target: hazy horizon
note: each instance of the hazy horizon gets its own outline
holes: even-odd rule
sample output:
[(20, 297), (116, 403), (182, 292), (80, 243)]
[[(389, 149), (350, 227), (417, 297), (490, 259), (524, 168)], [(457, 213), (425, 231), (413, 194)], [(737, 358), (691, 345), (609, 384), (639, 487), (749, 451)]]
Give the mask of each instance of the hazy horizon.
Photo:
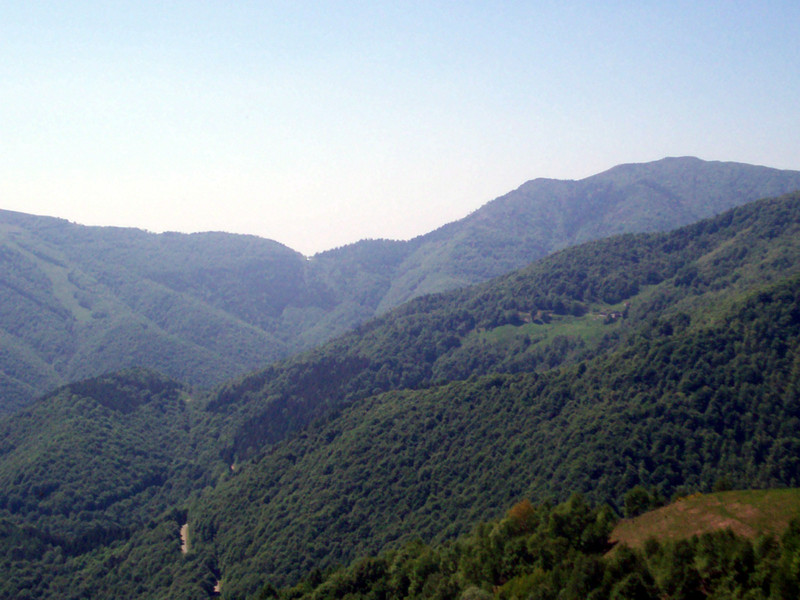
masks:
[(506, 3), (347, 3), (160, 4), (75, 2), (0, 5), (0, 45), (8, 59), (0, 68), (1, 208), (63, 218), (82, 224), (135, 227), (152, 231), (223, 231), (271, 238), (308, 256), (366, 238), (408, 239), (458, 219), (532, 178), (581, 179), (620, 164), (683, 156), (800, 170), (800, 112), (795, 108), (800, 85), (800, 50), (793, 37), (800, 26), (800, 7), (792, 3), (674, 3), (667, 6), (550, 2)]

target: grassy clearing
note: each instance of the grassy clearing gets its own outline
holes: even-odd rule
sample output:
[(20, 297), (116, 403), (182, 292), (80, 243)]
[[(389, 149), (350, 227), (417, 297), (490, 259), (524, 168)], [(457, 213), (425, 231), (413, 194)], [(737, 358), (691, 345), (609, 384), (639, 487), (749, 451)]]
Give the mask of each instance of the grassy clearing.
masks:
[(67, 269), (56, 265), (50, 264), (44, 261), (39, 261), (40, 267), (44, 273), (51, 281), (53, 288), (53, 293), (63, 306), (68, 309), (77, 320), (83, 322), (87, 322), (91, 320), (91, 310), (86, 307), (81, 305), (76, 297), (77, 287), (69, 281), (69, 275)]
[(76, 296), (79, 290), (69, 279), (69, 268), (65, 266), (65, 262), (54, 256), (46, 255), (42, 252), (34, 253), (24, 245), (15, 243), (8, 243), (16, 250), (35, 262), (42, 272), (51, 282), (53, 295), (73, 316), (77, 321), (86, 322), (91, 319), (91, 310), (85, 306), (81, 305)]
[(535, 343), (547, 343), (557, 336), (579, 337), (588, 343), (598, 341), (619, 322), (605, 324), (603, 318), (598, 316), (597, 311), (580, 317), (552, 315), (549, 323), (527, 323), (519, 326), (511, 325), (504, 325), (477, 334), (479, 338), (493, 344), (503, 344), (511, 342), (518, 338), (527, 336)]
[(632, 547), (641, 547), (650, 536), (660, 540), (674, 540), (687, 538), (716, 530), (729, 528), (738, 535), (753, 539), (761, 535), (780, 536), (793, 518), (800, 517), (800, 489), (773, 489), (769, 490), (745, 490), (693, 495), (679, 500), (669, 505), (631, 519), (624, 519), (617, 525), (611, 535), (611, 541), (624, 543)]

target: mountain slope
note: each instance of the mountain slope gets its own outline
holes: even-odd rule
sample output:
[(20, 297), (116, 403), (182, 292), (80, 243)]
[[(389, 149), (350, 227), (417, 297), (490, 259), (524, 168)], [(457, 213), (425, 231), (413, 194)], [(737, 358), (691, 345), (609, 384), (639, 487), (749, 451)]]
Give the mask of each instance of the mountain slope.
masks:
[(565, 246), (616, 233), (670, 228), (748, 201), (800, 188), (800, 173), (733, 163), (717, 163), (681, 158), (620, 167), (580, 181), (535, 180), (492, 202), (466, 218), (408, 242), (370, 240), (319, 254), (308, 260), (282, 245), (250, 236), (219, 234), (153, 234), (133, 229), (82, 227), (60, 220), (0, 210), (0, 412), (10, 412), (57, 385), (125, 367), (149, 367), (191, 384), (208, 387), (326, 341), (411, 298), (478, 282), (513, 270)]
[[(82, 598), (98, 596), (84, 591), (114, 566), (109, 551), (122, 548), (130, 538), (147, 540), (150, 555), (179, 554), (180, 543), (178, 532), (187, 514), (179, 508), (191, 495), (214, 481), (216, 460), (203, 449), (204, 437), (201, 422), (186, 387), (157, 374), (138, 369), (75, 383), (58, 390), (0, 422), (0, 525), (6, 532), (0, 539), (0, 561), (7, 559), (0, 588), (8, 598)], [(203, 580), (196, 567), (191, 581)], [(136, 597), (136, 585), (131, 585), (129, 597)], [(148, 562), (139, 556), (140, 567)]]
[[(568, 249), (515, 274), (476, 288), (415, 301), (318, 350), (224, 387), (208, 406), (227, 423), (241, 423), (220, 437), (227, 460), (240, 460), (261, 447), (268, 448), (266, 456), (237, 474), (189, 513), (197, 553), (212, 551), (224, 578), (250, 589), (266, 574), (273, 578), (369, 551), (410, 534), (449, 535), (525, 492), (537, 496), (590, 487), (602, 498), (613, 498), (637, 483), (662, 486), (665, 491), (684, 485), (709, 487), (719, 476), (735, 473), (742, 485), (792, 484), (798, 475), (792, 461), (797, 441), (794, 430), (797, 383), (797, 275), (800, 264), (800, 198), (795, 195), (776, 200), (762, 201), (671, 233), (620, 237)], [(535, 374), (537, 329), (551, 326), (561, 318), (564, 326), (579, 321), (609, 333), (585, 349), (594, 359), (562, 372)], [(490, 358), (473, 367), (473, 375), (506, 369), (519, 374), (429, 387), (436, 363), (458, 370), (464, 348), (485, 349), (492, 335), (501, 360)], [(627, 317), (605, 325), (595, 306), (629, 299)], [(269, 445), (333, 409), (341, 415), (274, 448)], [(416, 387), (426, 388), (369, 398), (375, 390)], [(550, 312), (550, 324), (523, 318), (537, 312)], [(741, 396), (760, 398), (761, 405), (738, 402)], [(707, 434), (695, 436), (698, 427), (706, 427)], [(530, 338), (527, 346), (514, 338)]]
[(47, 533), (77, 539), (90, 534), (100, 537), (101, 523), (108, 523), (109, 535), (148, 520), (153, 502), (166, 506), (186, 497), (186, 489), (174, 490), (171, 497), (163, 498), (165, 481), (179, 471), (196, 469), (184, 478), (195, 479), (201, 472), (194, 412), (187, 389), (182, 385), (152, 372), (132, 370), (79, 382), (59, 389), (8, 419), (0, 420), (0, 490), (0, 509), (8, 510), (23, 522), (34, 524), (47, 516)]
[(682, 488), (707, 489), (725, 475), (738, 486), (800, 485), (798, 425), (800, 414), (800, 280), (796, 276), (743, 298), (711, 324), (674, 331), (677, 324), (655, 323), (617, 351), (569, 368), (541, 374), (496, 375), (414, 391), (390, 392), (353, 405), (328, 424), (308, 430), (275, 448), (223, 484), (190, 511), (189, 522), (200, 533), (196, 551), (213, 550), (224, 579), (233, 590), (250, 589), (256, 573), (276, 582), (418, 536), (433, 540), (465, 531), (469, 524), (522, 496), (540, 499), (578, 491), (617, 501), (634, 485), (656, 486), (667, 496)]
[[(10, 598), (32, 588), (40, 598), (86, 597), (205, 597), (219, 578), (226, 598), (255, 591), (266, 581), (291, 581), (309, 572), (419, 536), (437, 540), (456, 535), (523, 496), (564, 498), (576, 489), (615, 503), (634, 485), (652, 486), (667, 494), (685, 487), (706, 489), (724, 475), (735, 485), (768, 486), (796, 484), (800, 477), (797, 430), (800, 389), (800, 195), (753, 203), (673, 232), (619, 236), (563, 250), (519, 271), (473, 288), (419, 298), (318, 349), (227, 384), (205, 398), (189, 401), (187, 389), (162, 377), (135, 371), (74, 384), (1, 421), (0, 475), (3, 489), (0, 524), (8, 524), (10, 545), (29, 527), (33, 546), (0, 546), (0, 556), (17, 556), (4, 590)], [(188, 522), (189, 553), (180, 552), (180, 530)]]
[[(683, 320), (682, 313), (697, 314), (707, 306), (724, 306), (725, 297), (800, 271), (800, 203), (796, 194), (782, 198), (749, 204), (709, 220), (668, 233), (618, 237), (589, 243), (557, 253), (517, 272), (468, 289), (417, 299), (318, 349), (227, 384), (213, 394), (208, 404), (209, 411), (226, 416), (226, 437), (231, 445), (224, 455), (231, 462), (248, 457), (263, 444), (277, 441), (329, 411), (382, 391), (430, 386), (434, 382), (455, 380), (493, 372), (523, 372), (541, 370), (588, 356), (604, 345), (603, 337), (614, 336), (658, 318)], [(623, 310), (628, 317), (607, 323), (599, 314)]]
[(535, 179), (489, 203), (465, 218), (412, 241), (415, 249), (397, 268), (392, 287), (387, 291), (378, 308), (379, 312), (419, 295), (471, 284), (512, 271), (554, 251), (583, 242), (620, 233), (662, 231), (688, 224), (758, 198), (773, 197), (800, 189), (800, 173), (738, 163), (703, 161), (689, 156), (646, 163), (621, 165), (599, 174), (577, 181)]
[[(280, 589), (268, 584), (261, 589), (258, 598), (332, 600), (344, 597), (403, 599), (459, 598), (511, 600), (517, 598), (534, 598), (543, 600), (628, 599), (748, 598), (752, 600), (771, 598), (797, 598), (800, 580), (796, 565), (800, 529), (796, 501), (791, 511), (780, 507), (787, 519), (777, 528), (757, 526), (752, 540), (729, 531), (715, 530), (675, 541), (652, 537), (642, 549), (618, 546), (608, 553), (606, 534), (614, 519), (607, 506), (590, 507), (580, 495), (574, 495), (558, 506), (521, 501), (510, 508), (502, 519), (478, 524), (470, 534), (440, 545), (411, 542), (398, 549), (363, 558), (324, 574), (316, 572), (293, 587)], [(755, 495), (797, 499), (796, 490), (745, 491), (707, 497), (719, 507), (756, 508), (749, 500)], [(696, 528), (693, 515), (683, 514), (685, 530)]]
[(287, 345), (274, 330), (274, 317), (299, 296), (309, 303), (313, 296), (303, 286), (303, 257), (275, 243), (252, 237), (221, 234), (184, 235), (174, 234), (156, 235), (130, 229), (81, 227), (59, 220), (5, 212), (0, 213), (0, 257), (3, 267), (0, 277), (0, 351), (5, 357), (0, 368), (2, 409), (10, 410), (60, 383), (132, 366), (152, 367), (189, 383), (208, 386), (286, 355)]

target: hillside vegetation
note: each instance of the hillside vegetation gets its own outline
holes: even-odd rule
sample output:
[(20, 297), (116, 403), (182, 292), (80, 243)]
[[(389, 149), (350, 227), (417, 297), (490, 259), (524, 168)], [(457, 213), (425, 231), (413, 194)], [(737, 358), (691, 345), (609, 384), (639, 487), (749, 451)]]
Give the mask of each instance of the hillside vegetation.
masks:
[(190, 512), (198, 552), (212, 548), (224, 578), (234, 590), (257, 583), (259, 572), (278, 582), (290, 580), (316, 566), (323, 568), (418, 536), (435, 541), (466, 531), (472, 523), (521, 497), (546, 498), (581, 491), (621, 506), (624, 493), (636, 485), (656, 488), (665, 496), (689, 490), (708, 490), (724, 476), (738, 486), (800, 486), (797, 434), (800, 414), (800, 280), (796, 277), (749, 297), (712, 326), (674, 333), (657, 326), (619, 349), (573, 367), (540, 374), (493, 375), (415, 391), (390, 392), (353, 405), (327, 424), (308, 430), (273, 449), (221, 485)]
[(0, 412), (12, 412), (39, 395), (71, 381), (129, 367), (151, 368), (194, 386), (210, 387), (324, 342), (412, 298), (490, 279), (525, 265), (553, 251), (584, 241), (619, 233), (669, 229), (756, 199), (800, 189), (800, 173), (733, 163), (706, 162), (686, 157), (635, 165), (623, 165), (580, 181), (533, 180), (466, 217), (408, 242), (369, 240), (306, 258), (274, 241), (221, 233), (157, 235), (133, 229), (82, 227), (62, 220), (0, 211)]
[[(716, 218), (664, 234), (626, 235), (589, 243), (554, 254), (512, 274), (473, 288), (417, 299), (320, 348), (222, 386), (207, 404), (211, 412), (227, 416), (225, 434), (231, 446), (224, 456), (230, 461), (245, 458), (266, 442), (276, 441), (329, 411), (377, 393), (398, 389), (413, 389), (489, 373), (530, 373), (573, 362), (617, 345), (639, 326), (669, 331), (713, 321), (725, 304), (751, 288), (800, 272), (800, 205), (797, 194), (777, 200), (763, 201), (730, 211)], [(625, 318), (607, 319), (617, 308)]]
[[(520, 598), (543, 600), (659, 598), (668, 599), (718, 598), (781, 599), (795, 598), (800, 590), (800, 579), (795, 565), (800, 535), (800, 520), (784, 524), (778, 537), (759, 532), (757, 539), (741, 538), (729, 530), (720, 529), (677, 540), (650, 537), (642, 549), (619, 545), (610, 552), (607, 535), (615, 519), (607, 506), (592, 507), (579, 495), (575, 495), (557, 507), (549, 504), (533, 505), (525, 499), (512, 507), (501, 520), (477, 525), (470, 534), (436, 546), (413, 541), (398, 549), (363, 558), (345, 567), (323, 574), (318, 572), (291, 588), (278, 589), (267, 583), (256, 597), (263, 599), (328, 599), (349, 598), (422, 599), (445, 598), (510, 600)], [(685, 514), (686, 526), (692, 527), (692, 517)], [(796, 490), (786, 490), (781, 495), (796, 494)]]
[[(108, 547), (122, 546), (132, 535), (157, 540), (159, 549), (165, 544), (179, 550), (177, 531), (187, 514), (177, 509), (193, 492), (213, 483), (214, 459), (202, 453), (203, 442), (192, 400), (185, 386), (152, 372), (134, 370), (74, 383), (56, 391), (0, 423), (0, 531), (0, 562), (4, 575), (0, 588), (8, 598), (69, 598), (98, 597), (83, 591), (85, 582), (104, 574), (109, 567)], [(130, 597), (137, 597), (136, 586), (130, 587)], [(158, 525), (152, 519), (157, 516), (163, 519)]]
[(75, 226), (61, 220), (3, 212), (0, 224), (0, 315), (0, 350), (4, 359), (0, 368), (0, 410), (8, 412), (60, 384), (128, 367), (153, 368), (189, 383), (208, 386), (286, 355), (287, 347), (269, 324), (291, 298), (301, 294), (297, 274), (305, 261), (299, 255), (273, 242), (250, 237), (221, 234), (184, 235), (172, 234), (156, 235), (137, 230)]
[[(623, 235), (566, 249), (511, 274), (471, 288), (416, 299), (323, 346), (229, 382), (205, 395), (150, 371), (127, 371), (67, 385), (0, 422), (0, 520), (5, 596), (17, 598), (209, 598), (219, 585), (223, 599), (296, 593), (269, 587), (300, 584), (297, 593), (312, 592), (335, 573), (329, 569), (363, 559), (344, 578), (362, 578), (325, 594), (456, 598), (465, 593), (549, 597), (569, 584), (576, 569), (585, 576), (569, 597), (652, 597), (660, 592), (676, 598), (712, 592), (779, 596), (796, 584), (794, 537), (763, 546), (723, 536), (631, 552), (630, 565), (611, 567), (627, 555), (603, 558), (615, 516), (629, 509), (632, 490), (643, 489), (655, 499), (710, 491), (721, 482), (732, 488), (800, 487), (800, 194), (752, 203), (669, 233)], [(475, 523), (495, 520), (526, 497), (533, 501), (531, 526), (521, 534), (474, 533)], [(736, 564), (753, 556), (730, 580), (701, 569), (714, 556)], [(448, 554), (471, 530), (477, 541), (470, 560)], [(181, 552), (181, 531), (188, 531), (188, 553)], [(374, 579), (393, 588), (362, 587)], [(696, 574), (714, 586), (698, 587)], [(669, 575), (672, 562), (685, 569)], [(521, 552), (527, 567), (514, 562)]]

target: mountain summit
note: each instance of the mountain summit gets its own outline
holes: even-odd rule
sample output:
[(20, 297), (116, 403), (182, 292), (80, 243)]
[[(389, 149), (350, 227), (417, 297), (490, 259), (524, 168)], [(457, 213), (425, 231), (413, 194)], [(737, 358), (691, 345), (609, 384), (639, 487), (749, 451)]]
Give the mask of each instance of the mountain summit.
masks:
[(386, 292), (378, 308), (379, 312), (419, 295), (479, 282), (514, 270), (556, 250), (587, 241), (622, 233), (666, 231), (719, 213), (752, 200), (779, 195), (800, 189), (800, 171), (789, 171), (733, 162), (704, 161), (693, 157), (676, 157), (651, 162), (619, 165), (599, 174), (580, 180), (535, 179), (496, 199), (464, 218), (411, 241), (407, 258), (397, 266), (391, 287)]

